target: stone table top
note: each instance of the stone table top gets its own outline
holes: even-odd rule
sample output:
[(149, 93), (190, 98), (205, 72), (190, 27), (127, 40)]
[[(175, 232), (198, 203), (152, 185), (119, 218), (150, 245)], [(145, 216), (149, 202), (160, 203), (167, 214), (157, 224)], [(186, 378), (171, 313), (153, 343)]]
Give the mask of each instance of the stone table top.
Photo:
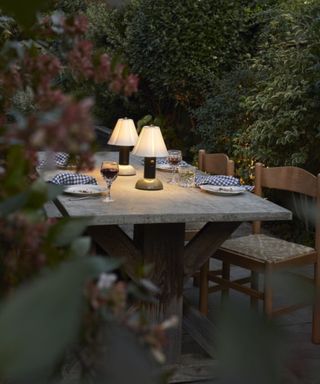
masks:
[[(135, 189), (135, 183), (143, 174), (143, 166), (140, 158), (131, 156), (131, 162), (137, 170), (137, 176), (118, 176), (111, 187), (112, 203), (103, 203), (101, 196), (82, 200), (77, 200), (74, 196), (63, 194), (57, 198), (59, 207), (63, 210), (63, 214), (72, 217), (85, 217), (90, 218), (90, 225), (111, 225), (165, 223), (214, 222), (248, 221), (259, 220), (267, 221), (274, 220), (288, 220), (292, 218), (291, 212), (269, 201), (254, 195), (253, 193), (247, 192), (234, 196), (219, 196), (203, 192), (198, 188), (184, 188), (177, 185), (171, 185), (166, 182), (170, 175), (166, 172), (157, 170), (156, 177), (162, 180), (164, 189), (159, 191), (147, 191)], [(111, 152), (98, 152), (96, 156), (97, 169), (86, 173), (95, 177), (100, 185), (105, 185), (99, 171), (99, 165), (102, 160), (117, 160), (117, 153)]]

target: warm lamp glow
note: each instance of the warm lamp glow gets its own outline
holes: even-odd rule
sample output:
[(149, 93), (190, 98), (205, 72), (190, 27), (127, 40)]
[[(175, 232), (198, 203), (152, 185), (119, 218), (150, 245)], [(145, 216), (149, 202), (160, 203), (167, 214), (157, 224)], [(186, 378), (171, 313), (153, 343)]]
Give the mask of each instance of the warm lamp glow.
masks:
[(120, 147), (119, 152), (119, 175), (124, 176), (129, 176), (137, 174), (135, 170), (129, 163), (129, 155), (130, 149), (137, 143), (138, 135), (134, 123), (132, 119), (124, 118), (119, 118), (110, 138), (108, 144), (114, 145)]
[(123, 118), (119, 118), (116, 124), (116, 125), (108, 142), (108, 144), (119, 146), (133, 146), (137, 143), (138, 136), (134, 123), (132, 119)]
[(134, 154), (138, 156), (144, 157), (144, 178), (138, 180), (135, 187), (142, 190), (160, 190), (164, 188), (160, 180), (156, 179), (155, 175), (156, 169), (156, 157), (164, 157), (168, 156), (168, 152), (162, 136), (160, 128), (156, 126), (144, 126), (140, 134), (137, 142), (132, 152)]
[(157, 126), (144, 126), (140, 134), (137, 142), (132, 152), (132, 154), (143, 157), (167, 157), (168, 155), (167, 149), (162, 136), (160, 128)]

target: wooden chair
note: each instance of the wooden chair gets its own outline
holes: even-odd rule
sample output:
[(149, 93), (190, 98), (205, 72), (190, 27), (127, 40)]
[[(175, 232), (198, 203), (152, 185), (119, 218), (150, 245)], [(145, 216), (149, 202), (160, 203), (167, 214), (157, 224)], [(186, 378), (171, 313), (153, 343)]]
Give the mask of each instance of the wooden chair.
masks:
[[(269, 317), (283, 314), (302, 307), (302, 304), (273, 309), (273, 296), (272, 273), (291, 268), (309, 265), (314, 265), (314, 278), (310, 280), (315, 284), (315, 296), (313, 312), (312, 341), (316, 343), (320, 343), (320, 267), (319, 259), (320, 243), (320, 173), (317, 177), (302, 169), (295, 167), (284, 167), (266, 168), (258, 162), (255, 167), (255, 194), (262, 196), (262, 188), (266, 188), (289, 191), (308, 196), (314, 199), (316, 203), (315, 243), (314, 248), (304, 246), (261, 234), (261, 222), (253, 222), (253, 234), (244, 237), (228, 239), (214, 255), (213, 257), (223, 261), (225, 271), (222, 277), (210, 275), (209, 279), (227, 289), (234, 289), (250, 296), (252, 306), (256, 307), (259, 300), (263, 300), (265, 314)], [(251, 271), (250, 288), (238, 282), (230, 280), (230, 265), (236, 265)], [(258, 277), (264, 273), (263, 291), (260, 291)]]
[[(216, 175), (221, 175), (234, 176), (234, 161), (229, 159), (229, 158), (226, 154), (220, 153), (208, 154), (205, 150), (201, 149), (198, 155), (198, 169), (204, 172)], [(207, 315), (208, 311), (208, 284), (209, 264), (209, 260), (201, 267), (200, 272), (194, 275), (196, 283), (200, 287), (199, 300), (199, 309), (203, 314)], [(188, 241), (200, 230), (205, 223), (191, 223), (186, 225), (185, 240)], [(223, 268), (222, 270), (210, 271), (214, 275), (222, 274)]]

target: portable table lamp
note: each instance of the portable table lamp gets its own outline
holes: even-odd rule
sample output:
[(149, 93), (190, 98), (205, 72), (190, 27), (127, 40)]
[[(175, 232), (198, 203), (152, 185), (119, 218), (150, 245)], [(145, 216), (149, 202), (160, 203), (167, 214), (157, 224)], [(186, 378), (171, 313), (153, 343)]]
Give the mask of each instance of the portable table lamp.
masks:
[(132, 119), (124, 118), (119, 118), (110, 138), (108, 144), (114, 145), (120, 147), (119, 152), (119, 171), (118, 175), (128, 176), (131, 175), (135, 175), (136, 171), (133, 166), (129, 164), (129, 157), (130, 147), (134, 146), (137, 142), (138, 136), (134, 123)]
[(140, 134), (137, 142), (132, 152), (133, 154), (144, 158), (144, 178), (137, 181), (135, 188), (143, 190), (160, 190), (164, 188), (160, 180), (155, 178), (156, 168), (156, 157), (164, 157), (168, 156), (167, 149), (162, 136), (160, 128), (157, 126), (149, 125), (151, 126), (144, 126)]

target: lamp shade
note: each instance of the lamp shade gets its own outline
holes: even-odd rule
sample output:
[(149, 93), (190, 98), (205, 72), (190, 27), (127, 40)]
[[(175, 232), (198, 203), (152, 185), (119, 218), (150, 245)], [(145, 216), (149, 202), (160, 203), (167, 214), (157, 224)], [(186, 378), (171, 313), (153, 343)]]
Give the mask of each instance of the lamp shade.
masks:
[(143, 157), (168, 157), (168, 152), (162, 136), (160, 128), (157, 126), (144, 126), (139, 136), (137, 143), (133, 149), (132, 154)]
[(115, 127), (109, 140), (108, 143), (109, 144), (117, 146), (133, 146), (137, 143), (138, 136), (134, 123), (132, 119), (123, 118), (119, 118), (117, 122)]

